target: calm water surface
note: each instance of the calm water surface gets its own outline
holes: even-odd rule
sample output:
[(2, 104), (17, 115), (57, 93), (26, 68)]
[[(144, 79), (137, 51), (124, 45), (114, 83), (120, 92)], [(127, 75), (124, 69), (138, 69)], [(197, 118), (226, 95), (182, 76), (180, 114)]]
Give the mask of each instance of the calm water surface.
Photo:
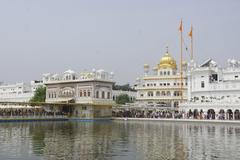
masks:
[(145, 160), (174, 159), (178, 160), (191, 159), (221, 159), (228, 160), (240, 159), (240, 125), (221, 124), (191, 123), (157, 122), (86, 122), (73, 122), (35, 122), (13, 123), (0, 123), (0, 159), (3, 160), (9, 159), (26, 160), (30, 159), (34, 160), (43, 159), (49, 160), (62, 159), (67, 159), (96, 160), (100, 159), (113, 160)]

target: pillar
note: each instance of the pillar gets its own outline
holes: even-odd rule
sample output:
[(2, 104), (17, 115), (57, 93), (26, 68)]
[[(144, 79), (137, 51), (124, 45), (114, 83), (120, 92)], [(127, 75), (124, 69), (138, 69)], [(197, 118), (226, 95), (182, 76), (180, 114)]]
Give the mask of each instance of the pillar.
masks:
[(187, 81), (188, 85), (187, 88), (188, 86), (188, 91), (187, 89), (188, 93), (187, 91), (188, 103), (191, 99), (191, 93), (192, 89), (191, 78), (191, 74), (189, 70), (188, 77), (188, 83)]

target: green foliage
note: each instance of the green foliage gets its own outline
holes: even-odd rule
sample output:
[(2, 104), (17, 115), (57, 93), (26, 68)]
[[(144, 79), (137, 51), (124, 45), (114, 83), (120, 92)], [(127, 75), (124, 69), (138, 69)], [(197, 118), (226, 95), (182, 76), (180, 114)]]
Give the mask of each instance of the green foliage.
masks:
[(122, 85), (118, 85), (114, 84), (113, 86), (113, 90), (117, 90), (130, 91), (137, 91), (132, 88), (131, 87), (129, 84)]
[(116, 99), (116, 103), (118, 104), (122, 104), (131, 103), (129, 96), (126, 94), (123, 94), (119, 95)]
[(46, 94), (46, 87), (40, 86), (42, 87), (37, 88), (37, 90), (36, 90), (34, 95), (31, 99), (30, 102), (45, 102)]

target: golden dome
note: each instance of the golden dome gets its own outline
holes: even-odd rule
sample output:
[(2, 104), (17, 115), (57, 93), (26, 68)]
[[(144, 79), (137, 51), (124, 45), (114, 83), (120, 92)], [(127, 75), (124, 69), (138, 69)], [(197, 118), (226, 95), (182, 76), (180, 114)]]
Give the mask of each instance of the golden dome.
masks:
[(161, 69), (171, 68), (172, 69), (177, 69), (176, 61), (175, 61), (173, 57), (171, 57), (171, 56), (167, 51), (165, 54), (161, 59), (159, 65), (158, 63), (158, 68)]

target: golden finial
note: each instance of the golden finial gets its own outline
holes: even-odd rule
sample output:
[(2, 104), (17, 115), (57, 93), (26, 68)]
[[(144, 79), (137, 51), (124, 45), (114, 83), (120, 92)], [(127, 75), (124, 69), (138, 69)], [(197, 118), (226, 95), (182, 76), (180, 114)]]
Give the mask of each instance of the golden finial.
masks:
[(169, 49), (168, 45), (166, 45), (166, 53), (168, 53), (168, 49)]

